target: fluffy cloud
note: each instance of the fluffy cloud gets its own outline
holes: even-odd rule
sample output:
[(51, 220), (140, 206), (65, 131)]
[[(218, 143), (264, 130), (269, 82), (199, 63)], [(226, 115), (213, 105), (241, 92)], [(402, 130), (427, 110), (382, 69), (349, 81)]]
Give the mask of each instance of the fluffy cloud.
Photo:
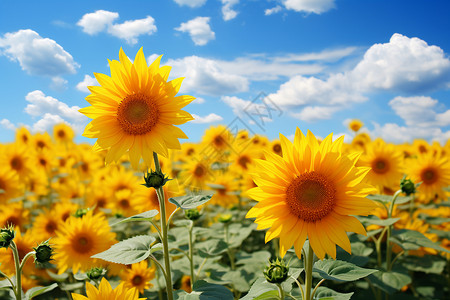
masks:
[(87, 123), (88, 119), (78, 111), (81, 108), (77, 106), (69, 106), (65, 103), (50, 96), (46, 96), (41, 90), (36, 90), (27, 94), (25, 98), (29, 103), (25, 108), (26, 113), (33, 117), (37, 117), (40, 119), (32, 125), (32, 129), (35, 131), (42, 131), (49, 130), (55, 124), (63, 122), (73, 126), (76, 132), (80, 133)]
[(181, 32), (187, 32), (195, 44), (195, 45), (202, 46), (207, 44), (211, 40), (215, 40), (215, 33), (211, 29), (210, 24), (209, 26), (210, 17), (197, 17), (182, 24), (178, 27), (174, 29)]
[(154, 18), (148, 16), (143, 19), (129, 20), (122, 23), (113, 23), (119, 18), (119, 14), (117, 12), (113, 12), (102, 10), (98, 10), (92, 13), (85, 14), (76, 24), (81, 27), (84, 32), (90, 35), (94, 35), (102, 32), (106, 32), (113, 36), (117, 37), (124, 40), (129, 44), (133, 45), (138, 42), (138, 37), (142, 35), (151, 35), (157, 31)]
[(79, 91), (87, 93), (90, 93), (89, 89), (86, 87), (90, 86), (94, 86), (99, 85), (96, 79), (95, 78), (88, 75), (84, 75), (84, 80), (80, 82), (76, 85), (76, 87)]
[(6, 119), (2, 119), (1, 121), (0, 119), (0, 126), (1, 126), (9, 130), (15, 130), (16, 128), (16, 127), (10, 120)]
[(293, 10), (298, 12), (302, 12), (320, 14), (325, 12), (335, 7), (334, 2), (334, 0), (284, 0), (283, 3), (286, 9)]
[(300, 113), (293, 114), (293, 116), (303, 121), (310, 122), (314, 122), (319, 120), (323, 120), (330, 119), (334, 113), (340, 109), (339, 107), (325, 106), (308, 106), (303, 109), (302, 109)]
[(199, 7), (203, 6), (206, 2), (206, 0), (174, 0), (178, 5), (183, 6), (188, 6), (193, 8), (195, 7)]
[(23, 70), (32, 75), (41, 75), (55, 77), (65, 74), (74, 74), (79, 66), (73, 59), (74, 58), (52, 39), (42, 37), (36, 32), (30, 29), (26, 29), (11, 33), (6, 33), (0, 40), (0, 55), (4, 55), (13, 61), (17, 61)]
[(209, 123), (218, 122), (223, 120), (223, 117), (220, 116), (214, 113), (211, 113), (206, 116), (202, 117), (195, 114), (191, 114), (194, 118), (195, 119), (190, 122), (200, 124), (205, 124)]
[(98, 10), (93, 13), (88, 13), (83, 16), (77, 23), (78, 26), (82, 27), (82, 31), (90, 35), (94, 35), (106, 30), (107, 27), (112, 25), (113, 21), (119, 18), (119, 14), (117, 12), (113, 12), (102, 10)]
[(239, 3), (239, 0), (221, 0), (223, 5), (222, 8), (222, 10), (223, 20), (228, 21), (233, 19), (237, 16), (238, 12), (233, 9), (233, 5), (234, 6)]
[(175, 77), (186, 77), (182, 84), (180, 92), (194, 91), (199, 94), (217, 96), (226, 94), (243, 92), (248, 90), (249, 82), (246, 78), (232, 73), (224, 72), (216, 61), (196, 56), (191, 56), (180, 59), (170, 60), (166, 63), (172, 67), (173, 73), (171, 74)]
[(281, 85), (276, 93), (269, 95), (274, 102), (281, 106), (296, 107), (311, 106), (308, 110), (312, 111), (315, 106), (329, 106), (327, 117), (331, 118), (333, 110), (337, 110), (336, 106), (344, 107), (349, 104), (367, 100), (365, 93), (387, 91), (408, 93), (426, 91), (444, 87), (450, 83), (450, 61), (439, 47), (426, 45), (427, 43), (417, 38), (409, 38), (395, 33), (388, 43), (374, 45), (366, 51), (361, 61), (352, 69), (347, 72), (332, 74), (326, 79), (298, 75)]
[[(273, 107), (272, 103), (264, 98), (265, 94), (264, 96), (256, 101), (243, 100), (243, 99), (233, 96), (225, 96), (221, 97), (221, 100), (230, 107), (232, 108), (234, 114), (242, 118), (246, 116), (258, 118), (261, 123), (269, 122), (273, 121), (274, 117), (282, 114), (278, 107)], [(254, 120), (250, 120), (249, 124), (255, 124)]]
[(67, 87), (68, 81), (61, 77), (57, 76), (52, 78), (52, 82), (50, 86), (53, 89), (58, 91), (62, 91), (67, 89)]
[(278, 5), (274, 7), (269, 9), (266, 9), (264, 12), (266, 16), (269, 15), (270, 15), (280, 12), (282, 9), (282, 7)]

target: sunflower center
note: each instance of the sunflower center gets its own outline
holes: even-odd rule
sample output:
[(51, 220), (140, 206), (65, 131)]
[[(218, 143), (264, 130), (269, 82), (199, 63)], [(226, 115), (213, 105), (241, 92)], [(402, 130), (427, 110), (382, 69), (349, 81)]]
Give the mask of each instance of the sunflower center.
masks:
[(250, 160), (249, 157), (245, 156), (241, 156), (240, 158), (239, 156), (238, 163), (242, 168), (247, 169), (247, 166), (249, 162), (250, 164)]
[(22, 170), (23, 166), (23, 163), (20, 157), (15, 157), (11, 160), (10, 164), (12, 169), (17, 170), (15, 171), (19, 171)]
[(37, 145), (37, 147), (42, 149), (43, 148), (46, 146), (45, 142), (41, 141), (38, 141), (36, 145)]
[(82, 163), (80, 166), (83, 172), (87, 173), (89, 170), (89, 165), (87, 163), (83, 162)]
[(228, 193), (227, 192), (226, 188), (219, 188), (218, 190), (217, 188), (217, 193), (218, 191), (219, 195), (224, 196)]
[(122, 199), (121, 201), (120, 199), (119, 206), (125, 209), (129, 208), (130, 207), (130, 203), (129, 203), (128, 199)]
[(198, 165), (195, 167), (194, 174), (196, 177), (202, 177), (206, 172), (205, 168), (201, 165)]
[(302, 174), (291, 182), (286, 191), (286, 201), (290, 208), (292, 213), (307, 222), (315, 222), (320, 220), (329, 214), (334, 209), (336, 189), (335, 188), (326, 177), (314, 171)]
[(214, 138), (213, 142), (215, 146), (220, 148), (221, 147), (225, 144), (225, 142), (224, 138), (220, 135), (219, 135)]
[(93, 247), (93, 245), (89, 237), (82, 235), (83, 236), (78, 236), (75, 240), (73, 244), (73, 247), (76, 252), (82, 254), (88, 253)]
[(159, 112), (155, 103), (147, 96), (141, 93), (129, 95), (122, 100), (118, 107), (117, 114), (117, 119), (123, 131), (131, 135), (142, 135), (151, 131), (158, 121)]
[(54, 234), (55, 231), (57, 227), (55, 222), (54, 221), (50, 221), (46, 224), (45, 228), (46, 232), (51, 233), (49, 234)]
[(138, 275), (135, 275), (132, 279), (132, 283), (135, 287), (136, 286), (140, 285), (143, 281), (143, 280), (142, 276)]
[(281, 153), (282, 149), (280, 144), (275, 144), (272, 149), (274, 149), (272, 150), (276, 153)]
[(421, 177), (422, 181), (426, 184), (431, 184), (435, 183), (438, 179), (438, 177), (434, 169), (430, 168), (429, 168), (422, 170)]
[(0, 177), (0, 189), (4, 191), (6, 190), (6, 184)]
[(7, 225), (17, 226), (20, 225), (20, 221), (18, 217), (14, 216), (9, 216), (11, 217), (8, 217), (4, 223)]
[(60, 130), (57, 132), (57, 136), (60, 138), (64, 138), (66, 135), (64, 131), (65, 130)]
[(372, 162), (372, 169), (375, 173), (380, 174), (384, 174), (389, 171), (389, 164), (386, 160), (382, 159), (377, 159)]

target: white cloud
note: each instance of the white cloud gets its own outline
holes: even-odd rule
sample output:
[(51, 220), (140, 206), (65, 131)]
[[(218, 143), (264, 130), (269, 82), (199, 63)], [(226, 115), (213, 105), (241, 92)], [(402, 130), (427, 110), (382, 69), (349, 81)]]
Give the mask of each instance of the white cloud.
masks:
[(191, 121), (192, 123), (203, 124), (217, 122), (224, 120), (222, 119), (224, 118), (214, 113), (211, 113), (206, 116), (202, 117), (195, 114), (191, 114), (194, 118), (195, 119)]
[(119, 14), (117, 12), (113, 12), (102, 10), (95, 11), (97, 12), (85, 14), (76, 24), (81, 27), (84, 32), (90, 35), (94, 35), (102, 32), (106, 32), (113, 36), (117, 37), (126, 41), (128, 44), (133, 45), (138, 42), (138, 37), (142, 35), (151, 35), (157, 31), (154, 18), (148, 15), (145, 19), (128, 20), (122, 23), (113, 23), (119, 18)]
[(215, 33), (211, 29), (210, 24), (209, 26), (210, 17), (197, 17), (184, 23), (181, 23), (179, 27), (175, 28), (175, 30), (188, 33), (195, 44), (195, 45), (202, 46), (207, 44), (211, 40), (215, 40)]
[(298, 62), (317, 61), (321, 61), (330, 62), (337, 61), (354, 53), (359, 48), (355, 47), (344, 47), (346, 48), (331, 49), (327, 49), (320, 52), (306, 53), (297, 54), (293, 53), (287, 54), (283, 56), (275, 57), (273, 60), (276, 62)]
[(16, 127), (10, 120), (6, 119), (2, 119), (1, 121), (0, 119), (0, 125), (5, 128), (9, 130), (15, 130), (16, 128)]
[(223, 5), (222, 8), (222, 10), (223, 20), (228, 21), (233, 19), (237, 16), (238, 12), (233, 9), (233, 5), (234, 6), (239, 3), (239, 0), (221, 0)]
[(245, 77), (233, 74), (234, 73), (224, 72), (216, 61), (196, 56), (191, 56), (180, 59), (172, 60), (168, 60), (167, 64), (172, 66), (172, 76), (177, 77), (185, 77), (179, 93), (183, 93), (189, 91), (193, 91), (199, 94), (217, 96), (226, 94), (244, 92), (248, 90), (249, 82)]
[(205, 103), (205, 99), (200, 97), (196, 97), (196, 99), (191, 103), (197, 104), (201, 104)]
[(204, 5), (206, 2), (206, 0), (174, 0), (178, 5), (183, 6), (188, 6), (192, 8), (200, 7)]
[(270, 15), (280, 12), (282, 9), (282, 7), (278, 5), (274, 7), (269, 9), (266, 9), (264, 12), (266, 16), (269, 15)]
[(53, 89), (58, 91), (62, 91), (66, 89), (67, 89), (67, 85), (68, 81), (61, 77), (57, 76), (56, 76), (52, 78), (52, 82), (50, 86)]
[(334, 0), (284, 0), (283, 3), (286, 9), (293, 10), (299, 12), (311, 13), (320, 14), (330, 10), (335, 7), (334, 2)]
[(425, 127), (415, 127), (401, 126), (395, 123), (388, 123), (381, 126), (380, 124), (374, 123), (375, 129), (371, 132), (371, 136), (377, 137), (381, 137), (385, 140), (389, 142), (396, 143), (400, 143), (411, 142), (415, 139), (421, 139), (437, 141), (443, 145), (450, 137), (450, 131), (442, 131), (442, 129), (437, 127), (433, 127), (429, 128)]
[[(273, 121), (271, 113), (277, 110), (273, 108), (269, 102), (265, 103), (259, 102), (253, 102), (248, 100), (244, 100), (240, 98), (233, 96), (224, 96), (220, 99), (232, 109), (234, 114), (240, 117), (243, 117), (245, 112), (246, 115), (256, 116), (263, 122), (269, 122)], [(254, 122), (252, 123), (249, 124), (255, 124)]]
[(88, 75), (85, 75), (83, 81), (79, 82), (76, 86), (77, 89), (82, 92), (89, 93), (90, 93), (89, 89), (86, 87), (90, 86), (94, 86), (99, 85), (96, 79), (95, 78)]
[[(276, 104), (293, 108), (307, 106), (326, 106), (333, 107), (340, 106), (344, 107), (352, 103), (366, 101), (366, 94), (370, 92), (390, 91), (408, 93), (426, 91), (444, 87), (450, 83), (450, 61), (445, 55), (442, 49), (436, 46), (430, 46), (425, 42), (417, 38), (409, 38), (395, 33), (388, 43), (372, 45), (365, 53), (361, 61), (352, 69), (346, 72), (332, 74), (327, 78), (307, 77), (299, 75), (293, 77), (280, 86), (279, 90), (269, 96)], [(331, 57), (329, 53), (321, 55), (309, 55), (309, 59)], [(294, 60), (300, 58), (293, 56), (288, 57)], [(333, 112), (332, 107), (327, 112)], [(332, 118), (332, 113), (326, 115)]]
[(334, 113), (340, 109), (339, 107), (325, 106), (307, 106), (300, 111), (300, 113), (297, 113), (291, 114), (295, 117), (303, 121), (310, 122), (314, 122), (316, 121), (330, 119)]
[(72, 59), (74, 58), (52, 39), (42, 37), (36, 32), (30, 29), (26, 29), (11, 33), (6, 33), (0, 40), (0, 55), (4, 55), (13, 61), (18, 61), (22, 69), (28, 73), (34, 75), (42, 75), (54, 77), (69, 73), (70, 74), (76, 73), (76, 69), (80, 66)]
[(146, 35), (151, 35), (158, 30), (155, 24), (155, 20), (150, 16), (148, 16), (144, 19), (130, 20), (120, 24), (113, 24), (108, 27), (108, 32), (112, 35), (125, 40), (128, 44), (135, 45), (138, 41), (138, 36), (146, 34)]
[(36, 90), (27, 94), (25, 98), (29, 103), (25, 108), (26, 113), (33, 117), (37, 117), (40, 119), (32, 125), (32, 129), (35, 131), (42, 131), (49, 130), (54, 125), (58, 123), (64, 122), (74, 127), (76, 132), (80, 133), (85, 126), (88, 120), (89, 119), (77, 111), (81, 108), (77, 106), (69, 106), (65, 103), (50, 96), (46, 96), (41, 90)]
[(119, 18), (119, 14), (117, 12), (113, 12), (102, 10), (98, 10), (93, 13), (88, 13), (84, 15), (76, 24), (81, 27), (84, 32), (90, 35), (94, 35), (99, 33), (105, 30), (108, 26), (112, 25), (112, 22)]

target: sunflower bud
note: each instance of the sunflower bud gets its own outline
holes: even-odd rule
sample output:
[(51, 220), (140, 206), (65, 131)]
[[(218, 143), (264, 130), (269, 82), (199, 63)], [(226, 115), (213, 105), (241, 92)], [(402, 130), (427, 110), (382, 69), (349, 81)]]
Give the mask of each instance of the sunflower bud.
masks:
[(144, 175), (144, 178), (145, 184), (141, 184), (149, 188), (153, 187), (153, 188), (157, 189), (165, 185), (166, 182), (170, 180), (160, 171), (151, 171), (150, 174), (147, 170), (147, 174)]
[(35, 262), (44, 264), (52, 260), (53, 250), (51, 246), (49, 245), (48, 241), (44, 241), (46, 242), (43, 242), (35, 248), (32, 249), (35, 251)]
[(187, 209), (189, 210), (185, 210), (185, 217), (190, 220), (194, 221), (200, 218), (200, 211), (199, 213), (198, 209)]
[(7, 248), (9, 247), (11, 242), (14, 238), (15, 236), (15, 232), (13, 227), (11, 226), (10, 226), (0, 229), (0, 248)]
[(232, 215), (230, 214), (221, 214), (218, 219), (221, 223), (225, 224), (229, 223), (232, 219)]
[(413, 181), (409, 180), (411, 179), (406, 179), (406, 177), (405, 177), (401, 180), (400, 187), (401, 189), (403, 193), (404, 193), (408, 196), (416, 192), (416, 186)]
[(104, 275), (105, 271), (103, 268), (96, 267), (93, 267), (86, 273), (87, 277), (91, 280), (97, 280)]
[(279, 260), (278, 257), (275, 261), (269, 262), (269, 265), (264, 269), (263, 273), (267, 281), (271, 283), (279, 283), (277, 284), (284, 282), (288, 277), (288, 275), (289, 267), (285, 265), (285, 264), (284, 260)]
[(91, 209), (87, 208), (79, 208), (81, 209), (77, 209), (77, 210), (74, 214), (75, 217), (78, 218), (82, 218), (83, 216), (87, 214), (87, 212)]

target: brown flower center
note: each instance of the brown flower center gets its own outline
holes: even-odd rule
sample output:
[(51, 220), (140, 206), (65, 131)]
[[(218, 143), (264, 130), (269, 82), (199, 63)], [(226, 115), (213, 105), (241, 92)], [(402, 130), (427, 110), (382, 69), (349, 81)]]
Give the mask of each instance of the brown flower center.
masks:
[(199, 164), (195, 167), (194, 171), (194, 175), (197, 177), (201, 177), (205, 175), (206, 174), (206, 170), (204, 166), (200, 164)]
[(130, 204), (128, 199), (123, 199), (119, 201), (119, 206), (124, 209), (126, 209), (130, 207)]
[(45, 147), (46, 147), (46, 146), (45, 142), (41, 141), (38, 141), (36, 145), (37, 145), (37, 147), (41, 149)]
[(52, 235), (54, 234), (57, 227), (56, 223), (53, 221), (51, 220), (46, 224), (45, 228), (46, 232)]
[(281, 145), (279, 144), (275, 144), (272, 148), (275, 153), (280, 154), (281, 154), (282, 150)]
[(9, 216), (5, 221), (5, 225), (19, 226), (20, 224), (20, 219), (16, 216)]
[(246, 169), (248, 168), (247, 166), (249, 162), (250, 164), (251, 160), (248, 156), (241, 156), (240, 158), (239, 156), (238, 163), (242, 168)]
[(132, 279), (132, 284), (135, 286), (139, 286), (143, 281), (143, 280), (142, 276), (138, 275), (135, 275)]
[(335, 202), (335, 198), (336, 190), (333, 184), (324, 176), (314, 171), (302, 174), (291, 182), (286, 191), (286, 201), (290, 208), (292, 213), (307, 222), (315, 222), (320, 220), (329, 214), (333, 209)]
[(372, 169), (375, 173), (380, 174), (384, 174), (388, 172), (390, 168), (389, 163), (389, 162), (381, 158), (377, 159), (372, 162)]
[(435, 183), (438, 179), (438, 176), (435, 169), (431, 168), (425, 168), (421, 173), (421, 178), (424, 184), (431, 184)]
[(24, 165), (22, 159), (19, 157), (16, 156), (12, 158), (10, 162), (11, 168), (19, 172), (22, 170)]
[(60, 130), (57, 132), (57, 136), (62, 139), (65, 138), (66, 135), (64, 130)]
[(220, 148), (224, 146), (226, 142), (225, 142), (224, 138), (220, 135), (216, 136), (215, 136), (213, 140), (214, 145), (218, 148)]
[(155, 103), (145, 95), (141, 93), (129, 95), (122, 100), (118, 107), (117, 114), (117, 119), (123, 131), (131, 135), (142, 135), (151, 131), (158, 121), (159, 113), (158, 109)]
[(88, 253), (93, 247), (93, 244), (89, 236), (81, 235), (75, 238), (73, 243), (72, 245), (74, 250), (79, 253), (82, 254)]

